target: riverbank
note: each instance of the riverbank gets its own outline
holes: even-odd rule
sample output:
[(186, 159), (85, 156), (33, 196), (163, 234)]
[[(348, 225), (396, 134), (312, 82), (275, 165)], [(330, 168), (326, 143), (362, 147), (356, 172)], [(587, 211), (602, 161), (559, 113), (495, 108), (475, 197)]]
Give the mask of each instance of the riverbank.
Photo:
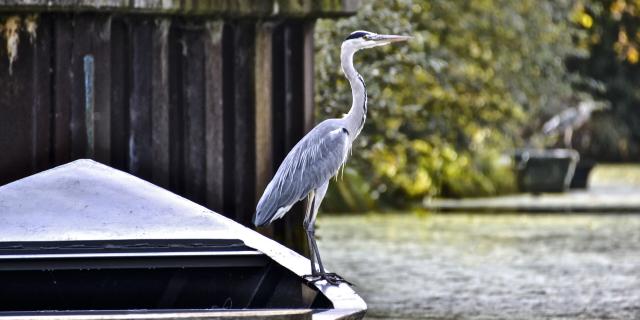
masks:
[(640, 213), (640, 166), (627, 164), (615, 165), (597, 165), (589, 180), (589, 185), (587, 189), (573, 189), (567, 192), (561, 193), (529, 194), (530, 193), (481, 198), (451, 199), (435, 199), (425, 202), (425, 208), (430, 211), (441, 212), (528, 212), (585, 213)]

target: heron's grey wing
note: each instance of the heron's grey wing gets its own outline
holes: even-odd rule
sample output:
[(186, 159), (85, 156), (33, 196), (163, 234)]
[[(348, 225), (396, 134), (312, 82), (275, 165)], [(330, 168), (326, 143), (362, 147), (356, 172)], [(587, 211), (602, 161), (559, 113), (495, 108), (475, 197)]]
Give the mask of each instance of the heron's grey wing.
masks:
[(560, 122), (560, 118), (559, 115), (555, 115), (551, 119), (544, 123), (543, 128), (543, 133), (548, 135), (556, 131)]
[(578, 111), (574, 108), (570, 108), (565, 110), (559, 114), (553, 117), (543, 125), (543, 133), (548, 134), (555, 132), (562, 131), (573, 126), (578, 116)]
[(340, 167), (346, 159), (349, 151), (349, 136), (347, 131), (341, 127), (335, 128), (318, 126), (300, 141), (290, 152), (283, 161), (273, 178), (265, 190), (257, 206), (253, 224), (260, 226), (268, 224), (281, 217), (297, 202), (305, 198), (310, 191), (319, 187), (337, 173)]

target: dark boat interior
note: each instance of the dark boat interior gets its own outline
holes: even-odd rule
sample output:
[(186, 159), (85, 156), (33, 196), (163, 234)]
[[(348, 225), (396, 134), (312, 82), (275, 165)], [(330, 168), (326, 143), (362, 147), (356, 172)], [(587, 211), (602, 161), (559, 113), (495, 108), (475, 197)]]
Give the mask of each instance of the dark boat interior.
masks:
[(239, 240), (123, 240), (101, 241), (25, 242), (0, 242), (0, 315), (19, 314), (48, 311), (121, 310), (139, 310), (288, 309), (308, 308), (315, 309), (329, 309), (333, 307), (330, 301), (314, 287), (308, 285), (295, 274), (254, 249), (246, 246)]

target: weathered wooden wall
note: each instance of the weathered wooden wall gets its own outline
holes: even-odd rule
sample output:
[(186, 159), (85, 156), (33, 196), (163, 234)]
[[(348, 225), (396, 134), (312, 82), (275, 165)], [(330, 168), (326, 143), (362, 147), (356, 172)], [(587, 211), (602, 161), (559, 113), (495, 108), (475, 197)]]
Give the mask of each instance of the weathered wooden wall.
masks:
[[(288, 151), (313, 124), (313, 17), (296, 17), (270, 19), (239, 16), (228, 18), (199, 15), (194, 16), (93, 11), (65, 12), (64, 7), (34, 14), (22, 11), (6, 12), (0, 6), (3, 38), (0, 55), (0, 185), (79, 158), (90, 158), (126, 171), (191, 199), (246, 225), (250, 224), (257, 200), (277, 167)], [(295, 213), (264, 232), (301, 251), (305, 251), (300, 205)], [(9, 22), (17, 23), (16, 34), (12, 34)], [(10, 47), (17, 38), (17, 47)]]

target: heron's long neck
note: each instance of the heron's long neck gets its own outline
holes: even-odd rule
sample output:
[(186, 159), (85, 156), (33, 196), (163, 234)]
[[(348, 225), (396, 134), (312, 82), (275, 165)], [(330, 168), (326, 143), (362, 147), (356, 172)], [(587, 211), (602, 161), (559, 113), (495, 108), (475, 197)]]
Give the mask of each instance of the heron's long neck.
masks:
[(347, 115), (343, 118), (346, 123), (345, 125), (350, 134), (351, 140), (352, 141), (357, 137), (362, 129), (366, 118), (367, 108), (367, 97), (366, 86), (363, 79), (353, 66), (353, 58), (354, 52), (347, 50), (342, 50), (341, 55), (341, 63), (342, 69), (351, 86), (352, 94), (352, 105), (350, 110)]

